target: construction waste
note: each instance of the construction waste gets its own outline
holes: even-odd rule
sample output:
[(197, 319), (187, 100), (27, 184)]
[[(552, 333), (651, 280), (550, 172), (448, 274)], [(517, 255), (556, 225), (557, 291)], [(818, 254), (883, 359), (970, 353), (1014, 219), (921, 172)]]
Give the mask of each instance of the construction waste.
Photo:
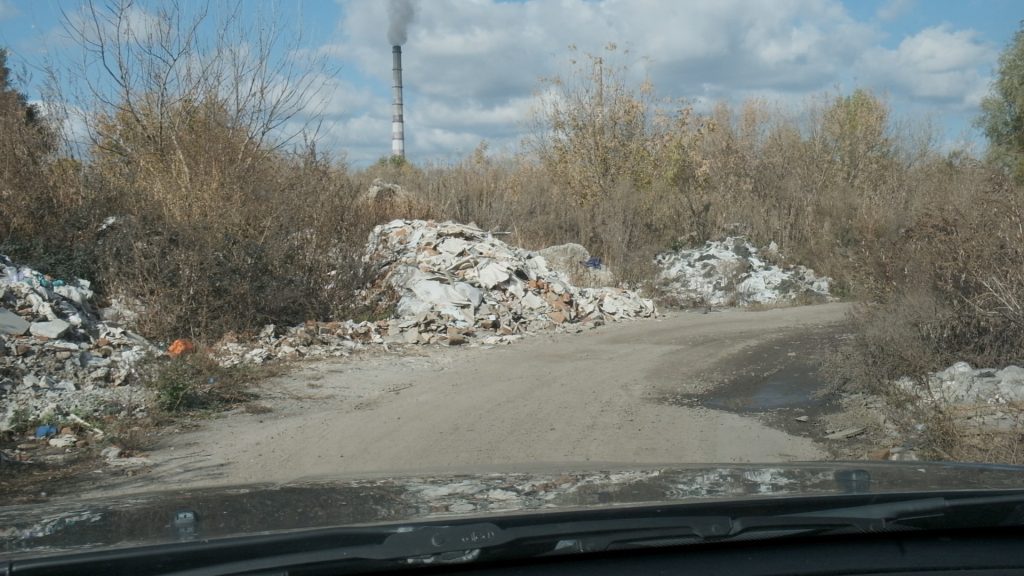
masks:
[[(255, 341), (223, 341), (215, 349), (222, 364), (257, 364), (274, 359), (346, 356), (370, 344), (391, 345), (440, 344), (490, 346), (510, 343), (529, 333), (543, 331), (576, 332), (608, 322), (656, 315), (654, 303), (632, 291), (612, 287), (580, 288), (571, 283), (566, 273), (552, 268), (540, 253), (513, 247), (478, 227), (456, 223), (415, 220), (396, 220), (372, 229), (363, 258), (376, 272), (374, 283), (357, 296), (368, 306), (385, 312), (388, 319), (377, 321), (310, 322), (294, 327), (265, 326)], [(580, 265), (600, 275), (600, 265), (588, 255)], [(573, 265), (572, 256), (565, 256), (562, 247), (554, 247), (561, 266)]]
[(831, 279), (815, 275), (814, 271), (803, 266), (782, 266), (771, 264), (769, 260), (778, 261), (782, 259), (774, 242), (762, 253), (744, 237), (730, 237), (720, 241), (707, 241), (703, 247), (670, 251), (659, 254), (656, 258), (660, 271), (657, 286), (665, 300), (671, 304), (686, 307), (750, 306), (755, 304), (770, 305), (797, 301), (822, 302), (830, 300)]
[(910, 378), (902, 378), (896, 383), (903, 389), (921, 397), (922, 402), (939, 402), (946, 405), (967, 406), (987, 405), (992, 406), (1002, 406), (1010, 404), (1024, 403), (1024, 368), (1012, 365), (1001, 369), (975, 369), (965, 362), (958, 362), (944, 370), (930, 374), (925, 385)]
[(573, 285), (565, 274), (550, 268), (546, 259), (539, 253), (513, 247), (475, 226), (446, 222), (441, 223), (418, 220), (396, 220), (375, 228), (370, 236), (364, 259), (378, 268), (378, 275), (367, 296), (375, 300), (380, 293), (394, 295), (394, 320), (388, 324), (388, 338), (413, 343), (457, 339), (485, 334), (497, 339), (549, 329), (578, 331), (580, 326), (655, 315), (654, 303), (632, 291), (612, 287), (582, 288)]
[(24, 266), (17, 266), (7, 257), (0, 255), (0, 399), (0, 432), (49, 417), (65, 420), (69, 414), (87, 420), (95, 416), (116, 415), (116, 411), (143, 408), (145, 403), (136, 387), (123, 386), (133, 378), (133, 365), (149, 353), (160, 354), (159, 350), (140, 336), (111, 321), (104, 321), (92, 301), (93, 294), (88, 281), (56, 279)]

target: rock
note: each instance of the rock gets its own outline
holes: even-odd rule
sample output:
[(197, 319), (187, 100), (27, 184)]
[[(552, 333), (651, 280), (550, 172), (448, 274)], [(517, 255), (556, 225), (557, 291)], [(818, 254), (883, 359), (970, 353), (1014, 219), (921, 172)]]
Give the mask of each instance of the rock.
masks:
[(111, 447), (104, 448), (101, 452), (101, 456), (106, 460), (114, 460), (120, 457), (122, 449), (116, 446), (109, 446)]
[(895, 447), (890, 450), (889, 460), (894, 461), (918, 461), (919, 459), (916, 451), (915, 450), (902, 447)]
[(449, 346), (453, 346), (465, 344), (467, 341), (466, 337), (456, 329), (453, 327), (449, 327), (447, 330), (447, 340)]
[(833, 440), (837, 440), (848, 439), (863, 434), (867, 429), (863, 427), (851, 427), (831, 433), (826, 436), (826, 439)]
[(872, 460), (890, 460), (891, 450), (889, 449), (881, 449), (870, 452), (866, 455), (867, 459)]
[(30, 333), (34, 336), (51, 339), (56, 339), (61, 337), (71, 327), (71, 323), (59, 319), (41, 322), (32, 322), (29, 329)]
[(21, 357), (19, 356), (24, 356), (28, 354), (32, 349), (31, 347), (26, 344), (18, 344), (15, 349), (15, 355)]
[(29, 331), (30, 323), (26, 321), (16, 314), (4, 308), (0, 308), (0, 334), (4, 334), (16, 336), (22, 335)]
[(63, 435), (52, 438), (48, 441), (49, 446), (57, 448), (65, 448), (74, 447), (78, 440), (76, 436), (70, 434), (66, 435)]

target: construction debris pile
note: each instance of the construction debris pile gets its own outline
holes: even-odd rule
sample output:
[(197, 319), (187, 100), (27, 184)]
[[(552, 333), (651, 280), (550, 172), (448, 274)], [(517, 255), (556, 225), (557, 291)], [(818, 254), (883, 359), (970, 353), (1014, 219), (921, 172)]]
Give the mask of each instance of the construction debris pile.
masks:
[(1014, 403), (1024, 403), (1024, 368), (1011, 365), (999, 370), (991, 369), (975, 369), (965, 362), (957, 362), (946, 369), (929, 375), (927, 386), (922, 386), (911, 378), (901, 378), (897, 384), (909, 392), (919, 395), (924, 402), (940, 402), (948, 405), (967, 406), (976, 406), (980, 405), (999, 406)]
[[(266, 325), (255, 340), (238, 341), (227, 337), (214, 348), (222, 365), (257, 364), (276, 359), (344, 357), (369, 345), (437, 344), (458, 345), (467, 344), (492, 345), (510, 343), (527, 333), (545, 330), (579, 332), (586, 326), (599, 326), (606, 322), (655, 315), (654, 303), (633, 292), (612, 287), (580, 288), (568, 281), (566, 269), (578, 264), (591, 279), (610, 278), (597, 261), (573, 245), (554, 247), (546, 252), (556, 258), (559, 268), (554, 270), (541, 254), (512, 247), (476, 226), (415, 220), (397, 220), (373, 228), (363, 259), (378, 270), (374, 284), (358, 295), (367, 307), (387, 312), (389, 319), (372, 322), (310, 322), (292, 327)], [(587, 259), (577, 263), (572, 259), (582, 253)]]
[(57, 280), (30, 268), (16, 265), (7, 257), (0, 255), (0, 432), (48, 416), (62, 418), (71, 415), (86, 418), (128, 406), (133, 400), (141, 406), (140, 392), (134, 387), (124, 386), (133, 375), (132, 366), (150, 352), (161, 353), (143, 338), (112, 322), (103, 320), (91, 301), (93, 293), (87, 280)]
[[(667, 300), (674, 304), (687, 307), (747, 306), (754, 304), (776, 304), (805, 299), (812, 302), (828, 301), (831, 279), (817, 276), (814, 271), (803, 266), (779, 266), (768, 263), (758, 249), (743, 237), (729, 237), (722, 241), (708, 241), (702, 248), (677, 250), (659, 254), (655, 259), (661, 269), (658, 286)], [(773, 259), (780, 259), (777, 246), (773, 242), (764, 252)]]
[(544, 330), (579, 331), (583, 325), (598, 325), (611, 321), (655, 315), (654, 303), (632, 291), (612, 287), (582, 288), (574, 286), (563, 273), (550, 269), (545, 258), (538, 253), (510, 246), (476, 226), (447, 222), (396, 220), (375, 228), (371, 234), (364, 259), (379, 268), (375, 284), (364, 296), (379, 301), (382, 294), (394, 301), (395, 319), (388, 323), (387, 336), (389, 340), (416, 343), (446, 342), (450, 344), (463, 343), (467, 337), (483, 335), (483, 342), (498, 342), (521, 334)]

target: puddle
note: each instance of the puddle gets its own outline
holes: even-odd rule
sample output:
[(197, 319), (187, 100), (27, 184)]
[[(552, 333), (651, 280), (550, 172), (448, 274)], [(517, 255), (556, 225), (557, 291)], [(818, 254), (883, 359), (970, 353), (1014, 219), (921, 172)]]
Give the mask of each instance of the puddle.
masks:
[(789, 364), (768, 376), (739, 378), (719, 388), (699, 403), (705, 407), (732, 412), (755, 413), (778, 409), (809, 408), (824, 408), (828, 402), (817, 393), (826, 385), (819, 376), (817, 366), (805, 361)]
[(704, 394), (667, 396), (661, 400), (671, 404), (698, 406), (735, 413), (752, 414), (781, 413), (813, 416), (834, 411), (837, 407), (832, 399), (822, 393), (827, 383), (820, 373), (821, 362), (829, 347), (842, 337), (844, 330), (834, 325), (801, 330), (797, 333), (783, 333), (772, 339), (745, 349), (722, 360), (699, 378), (714, 384)]

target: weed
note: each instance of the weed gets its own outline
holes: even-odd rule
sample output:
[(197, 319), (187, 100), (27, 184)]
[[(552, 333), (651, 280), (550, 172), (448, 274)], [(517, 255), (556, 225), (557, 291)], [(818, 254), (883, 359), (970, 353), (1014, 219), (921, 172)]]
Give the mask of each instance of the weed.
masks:
[(221, 409), (254, 400), (257, 395), (250, 390), (252, 384), (263, 376), (258, 369), (245, 366), (223, 367), (204, 354), (198, 353), (174, 359), (166, 358), (150, 359), (141, 370), (143, 383), (155, 391), (157, 407), (169, 413), (177, 413), (208, 409)]

